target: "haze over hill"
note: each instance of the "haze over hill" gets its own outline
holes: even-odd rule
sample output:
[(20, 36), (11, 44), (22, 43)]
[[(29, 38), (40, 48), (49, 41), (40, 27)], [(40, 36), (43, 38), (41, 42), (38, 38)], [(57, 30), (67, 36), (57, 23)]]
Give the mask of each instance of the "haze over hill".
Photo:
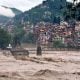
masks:
[(11, 8), (4, 6), (0, 6), (0, 23), (3, 23), (14, 17), (14, 16), (19, 14), (22, 13), (21, 11), (15, 8)]

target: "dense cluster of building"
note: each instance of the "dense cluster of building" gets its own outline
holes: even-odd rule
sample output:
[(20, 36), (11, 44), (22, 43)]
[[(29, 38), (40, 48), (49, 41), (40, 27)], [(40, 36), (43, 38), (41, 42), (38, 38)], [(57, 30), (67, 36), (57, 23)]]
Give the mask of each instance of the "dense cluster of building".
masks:
[(48, 23), (38, 23), (34, 28), (34, 32), (37, 37), (37, 41), (41, 43), (41, 44), (45, 44), (50, 45), (50, 44), (54, 45), (54, 42), (57, 41), (62, 42), (60, 43), (64, 44), (65, 47), (68, 47), (66, 46), (71, 47), (80, 47), (80, 22), (76, 22), (76, 24), (75, 25), (71, 25), (66, 22), (61, 22), (60, 25), (56, 24), (55, 25)]
[[(74, 25), (70, 24), (66, 22), (61, 22), (60, 24), (56, 24), (48, 23), (47, 23), (42, 22), (38, 23), (34, 26), (30, 24), (23, 25), (25, 26), (23, 28), (26, 32), (26, 34), (31, 33), (33, 33), (37, 40), (35, 41), (38, 43), (42, 45), (53, 46), (54, 46), (54, 42), (57, 41), (59, 42), (66, 47), (80, 47), (80, 22), (76, 22), (76, 24)], [(12, 26), (8, 26), (7, 29), (9, 33), (13, 33), (14, 29), (14, 27)]]

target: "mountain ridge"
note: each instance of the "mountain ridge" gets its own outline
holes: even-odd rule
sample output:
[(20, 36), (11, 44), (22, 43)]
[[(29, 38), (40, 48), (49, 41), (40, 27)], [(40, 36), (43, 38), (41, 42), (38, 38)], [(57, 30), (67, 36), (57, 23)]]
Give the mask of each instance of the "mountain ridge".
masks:
[[(59, 6), (60, 6), (61, 3), (60, 2), (58, 2), (59, 0), (46, 0), (42, 2), (42, 4), (40, 4), (37, 6), (29, 10), (30, 10), (23, 13), (23, 14), (14, 17), (14, 20), (15, 22), (20, 24), (21, 22), (20, 20), (23, 20), (24, 24), (25, 22), (29, 22), (33, 24), (35, 24), (41, 21), (44, 21), (44, 22), (50, 22), (53, 23), (55, 21), (55, 17), (59, 17), (60, 14), (62, 16), (62, 14), (60, 13), (60, 9), (59, 9), (60, 8)], [(65, 2), (66, 2), (66, 0), (62, 0), (64, 4), (63, 4), (63, 6), (61, 6), (65, 8)], [(56, 5), (55, 4), (56, 4)], [(58, 7), (57, 6), (58, 6)], [(18, 21), (19, 20), (19, 21)]]
[[(43, 22), (42, 21), (44, 22), (57, 23), (61, 22), (59, 21), (61, 20), (65, 20), (66, 15), (65, 17), (66, 7), (67, 9), (66, 4), (68, 5), (72, 5), (72, 3), (70, 2), (65, 1), (67, 0), (46, 0), (41, 3), (43, 4), (40, 4), (37, 6), (31, 9), (30, 10), (23, 13), (14, 17), (14, 24), (19, 25), (17, 24), (22, 25), (24, 22), (24, 25), (27, 21), (28, 22), (35, 25), (36, 24), (39, 22)], [(60, 2), (61, 1), (63, 2)]]

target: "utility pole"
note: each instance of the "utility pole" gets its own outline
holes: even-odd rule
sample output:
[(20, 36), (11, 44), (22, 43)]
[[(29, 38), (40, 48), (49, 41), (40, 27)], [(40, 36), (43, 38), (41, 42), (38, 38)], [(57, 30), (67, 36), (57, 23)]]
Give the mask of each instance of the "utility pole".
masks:
[(42, 51), (40, 43), (37, 43), (37, 56), (41, 56), (42, 55)]
[(39, 27), (38, 28), (38, 32), (39, 30), (38, 34), (39, 33), (37, 37), (37, 49), (36, 54), (37, 56), (41, 56), (42, 54), (41, 41), (40, 35), (41, 33)]

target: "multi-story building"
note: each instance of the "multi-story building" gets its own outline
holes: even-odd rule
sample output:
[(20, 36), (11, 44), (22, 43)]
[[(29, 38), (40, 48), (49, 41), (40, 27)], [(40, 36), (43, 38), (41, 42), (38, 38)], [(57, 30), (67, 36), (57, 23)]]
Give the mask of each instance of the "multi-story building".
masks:
[(75, 28), (76, 33), (76, 37), (75, 38), (77, 46), (80, 47), (80, 22), (77, 22), (77, 24)]

